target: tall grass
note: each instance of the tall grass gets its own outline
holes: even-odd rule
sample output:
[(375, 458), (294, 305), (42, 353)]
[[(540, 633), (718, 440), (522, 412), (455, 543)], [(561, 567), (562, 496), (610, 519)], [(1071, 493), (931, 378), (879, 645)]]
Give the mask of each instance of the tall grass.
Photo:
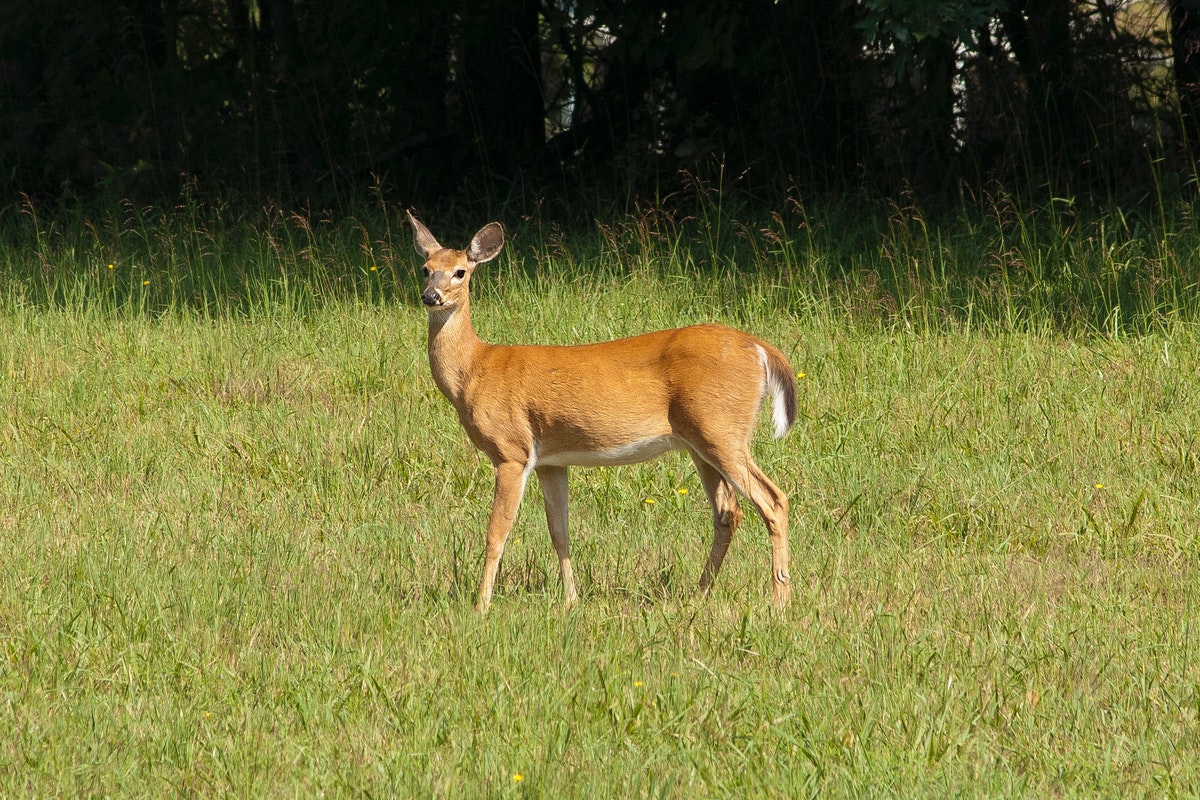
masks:
[[(997, 202), (991, 212), (935, 222), (899, 205), (866, 215), (794, 205), (749, 222), (735, 206), (688, 215), (649, 209), (577, 232), (508, 218), (508, 254), (477, 273), (475, 325), (492, 341), (578, 342), (711, 318), (742, 326), (782, 346), (800, 374), (800, 422), (787, 440), (759, 439), (755, 457), (792, 497), (794, 607), (780, 616), (770, 610), (763, 525), (748, 517), (708, 601), (692, 596), (711, 534), (703, 493), (686, 457), (636, 467), (572, 471), (572, 537), (582, 603), (561, 611), (556, 564), (532, 486), (505, 555), (492, 613), (471, 613), (491, 489), (490, 471), (429, 379), (408, 234), (383, 210), (340, 219), (187, 207), (168, 214), (122, 206), (94, 218), (8, 218), (0, 258), (0, 553), (0, 796), (770, 797), (789, 796), (1193, 796), (1200, 792), (1197, 652), (1200, 399), (1192, 223), (1141, 222), (1112, 212), (1080, 220)], [(430, 219), (445, 244), (462, 244), (483, 221)]]
[[(1162, 322), (1196, 319), (1200, 289), (1196, 259), (1200, 235), (1190, 204), (1155, 210), (1079, 209), (1067, 198), (1035, 208), (1004, 194), (932, 216), (914, 204), (851, 202), (809, 208), (796, 196), (768, 214), (723, 199), (720, 189), (699, 186), (693, 197), (568, 227), (536, 218), (503, 219), (509, 231), (509, 256), (497, 280), (590, 278), (621, 281), (646, 275), (690, 283), (697, 275), (734, 283), (746, 274), (766, 278), (788, 307), (818, 310), (854, 321), (933, 331), (946, 327), (982, 325), (990, 329), (1116, 335), (1149, 331)], [(28, 202), (0, 225), (0, 278), (4, 278), (4, 300), (42, 307), (87, 306), (101, 310), (156, 314), (176, 308), (216, 315), (259, 309), (310, 309), (338, 300), (391, 303), (412, 296), (411, 246), (398, 209), (383, 204), (341, 217), (268, 207), (251, 213), (191, 201), (168, 211), (120, 203), (90, 214), (59, 214), (47, 220)], [(452, 218), (442, 226), (471, 231), (483, 221)]]

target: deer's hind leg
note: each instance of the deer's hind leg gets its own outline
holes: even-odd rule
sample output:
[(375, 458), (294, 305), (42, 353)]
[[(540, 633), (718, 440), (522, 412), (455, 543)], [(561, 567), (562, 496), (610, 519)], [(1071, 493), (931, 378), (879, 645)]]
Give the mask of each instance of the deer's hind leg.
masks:
[(714, 535), (709, 556), (700, 578), (699, 589), (703, 595), (708, 593), (726, 555), (732, 539), (743, 517), (736, 491), (717, 469), (705, 461), (693, 451), (692, 456), (711, 507), (713, 518)]
[[(754, 461), (747, 447), (741, 447), (735, 453), (716, 448), (697, 454), (697, 460), (702, 459), (720, 474), (725, 483), (750, 500), (766, 524), (771, 550), (771, 581), (774, 605), (781, 610), (790, 603), (791, 593), (789, 567), (788, 523), (789, 503), (787, 496), (767, 477)], [(718, 541), (714, 539), (713, 556), (717, 555)], [(722, 500), (726, 508), (729, 502)], [(701, 467), (702, 480), (705, 475)], [(713, 495), (721, 494), (714, 490)]]

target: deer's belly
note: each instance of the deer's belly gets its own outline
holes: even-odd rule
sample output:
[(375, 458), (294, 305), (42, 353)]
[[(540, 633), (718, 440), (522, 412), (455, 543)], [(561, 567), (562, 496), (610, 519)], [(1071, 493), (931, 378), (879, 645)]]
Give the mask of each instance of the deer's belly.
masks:
[(542, 465), (557, 466), (612, 466), (633, 464), (651, 460), (667, 452), (683, 448), (683, 442), (675, 436), (666, 435), (626, 443), (605, 449), (583, 450), (563, 450), (547, 454), (538, 453), (537, 463)]

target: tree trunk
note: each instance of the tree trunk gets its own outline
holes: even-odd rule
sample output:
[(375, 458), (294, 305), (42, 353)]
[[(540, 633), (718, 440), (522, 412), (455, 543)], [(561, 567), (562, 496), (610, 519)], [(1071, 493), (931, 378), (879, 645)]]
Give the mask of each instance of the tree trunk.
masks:
[(1193, 162), (1200, 153), (1200, 0), (1170, 0), (1171, 43), (1174, 66), (1174, 78), (1178, 96), (1181, 132), (1184, 151)]
[(538, 26), (539, 0), (484, 0), (470, 6), (469, 16), (464, 22), (462, 37), (462, 60), (464, 93), (470, 131), (481, 146), (480, 153), (486, 169), (493, 170), (513, 164), (544, 143), (544, 118)]
[(955, 40), (947, 35), (927, 38), (919, 46), (920, 80), (912, 107), (912, 131), (917, 135), (911, 144), (912, 172), (908, 177), (921, 194), (937, 194), (949, 190), (955, 155), (954, 135), (955, 115), (954, 111), (956, 66)]
[(1072, 10), (1071, 0), (1014, 0), (1000, 18), (1025, 81), (1029, 115), (1025, 146), (1027, 160), (1051, 176), (1059, 175), (1065, 166), (1078, 158), (1082, 132), (1078, 130), (1075, 106), (1074, 66), (1070, 27)]

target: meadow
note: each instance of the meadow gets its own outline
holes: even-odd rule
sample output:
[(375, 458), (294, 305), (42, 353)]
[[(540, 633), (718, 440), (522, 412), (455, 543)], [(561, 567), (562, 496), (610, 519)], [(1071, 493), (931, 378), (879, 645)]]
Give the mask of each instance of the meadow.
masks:
[[(643, 208), (576, 232), (501, 213), (511, 243), (473, 282), (475, 327), (489, 341), (575, 343), (713, 319), (744, 328), (784, 349), (798, 372), (800, 419), (788, 438), (771, 440), (765, 416), (755, 458), (791, 498), (793, 606), (782, 614), (770, 608), (765, 528), (748, 514), (709, 598), (693, 594), (711, 537), (710, 513), (690, 461), (676, 454), (639, 467), (571, 471), (572, 547), (581, 603), (565, 611), (537, 488), (531, 484), (504, 558), (492, 611), (473, 613), (491, 491), (491, 466), (473, 450), (429, 376), (415, 252), (396, 208), (326, 219), (268, 209), (247, 216), (191, 204), (165, 213), (123, 205), (92, 216), (42, 218), (32, 206), (0, 225), (0, 797), (1184, 797), (1200, 795), (1200, 425), (1197, 227), (1185, 209), (1140, 215), (1007, 203), (937, 221), (909, 208), (816, 213), (798, 204), (758, 217), (704, 203), (693, 217)], [(444, 243), (462, 246), (486, 218), (425, 219)]]

